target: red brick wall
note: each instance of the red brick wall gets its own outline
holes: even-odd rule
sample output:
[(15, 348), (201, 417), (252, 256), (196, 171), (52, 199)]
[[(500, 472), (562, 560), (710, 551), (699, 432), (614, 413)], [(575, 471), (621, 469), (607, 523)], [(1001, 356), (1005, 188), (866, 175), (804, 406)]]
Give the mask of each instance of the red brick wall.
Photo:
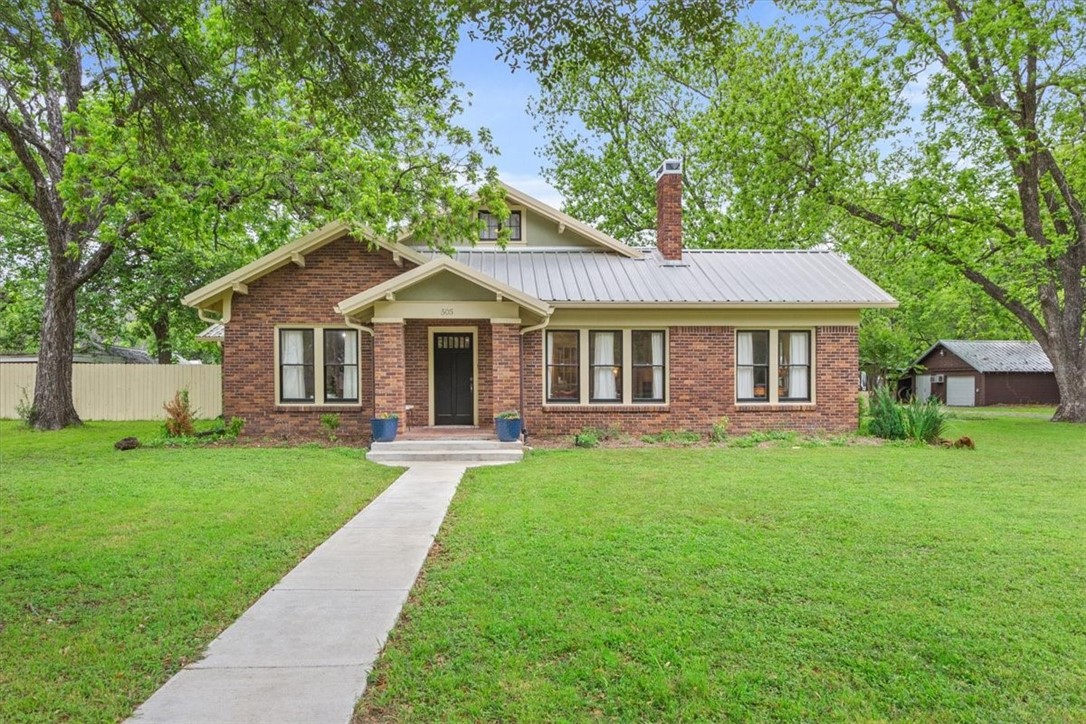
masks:
[(856, 327), (817, 327), (815, 343), (815, 403), (808, 405), (736, 405), (734, 398), (734, 377), (735, 333), (732, 327), (671, 327), (669, 335), (669, 370), (670, 403), (666, 405), (635, 405), (604, 408), (592, 405), (543, 405), (543, 332), (533, 332), (525, 337), (525, 424), (531, 434), (570, 434), (584, 427), (616, 427), (633, 435), (683, 429), (706, 433), (721, 416), (729, 417), (731, 433), (742, 434), (755, 430), (787, 429), (808, 432), (841, 432), (855, 430), (857, 423), (858, 348)]
[(493, 402), (492, 417), (503, 411), (520, 409), (520, 380), (521, 368), (520, 345), (520, 326), (515, 324), (496, 323), (492, 325), (492, 370), (490, 384)]
[(324, 412), (335, 411), (341, 415), (340, 437), (346, 440), (368, 438), (373, 406), (372, 340), (366, 332), (360, 332), (360, 407), (335, 409), (318, 406), (276, 406), (274, 343), (275, 325), (343, 325), (343, 318), (332, 310), (334, 305), (350, 296), (391, 278), (409, 269), (412, 265), (397, 266), (387, 251), (372, 252), (356, 241), (344, 239), (329, 244), (307, 255), (304, 268), (289, 264), (249, 284), (247, 295), (234, 294), (231, 321), (227, 324), (223, 345), (223, 393), (224, 415), (228, 418), (236, 416), (245, 419), (245, 434), (251, 436), (294, 436), (315, 437), (324, 434), (318, 419)]
[(373, 408), (376, 414), (394, 413), (403, 418), (406, 403), (405, 364), (405, 325), (399, 321), (386, 323), (375, 323), (373, 341), (375, 354), (374, 358), (372, 386), (374, 399)]

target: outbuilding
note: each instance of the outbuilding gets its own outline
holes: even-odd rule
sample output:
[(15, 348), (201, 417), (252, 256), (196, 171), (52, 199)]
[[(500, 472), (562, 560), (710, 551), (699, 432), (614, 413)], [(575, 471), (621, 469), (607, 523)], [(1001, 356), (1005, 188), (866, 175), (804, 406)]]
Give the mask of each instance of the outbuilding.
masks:
[(914, 377), (913, 393), (921, 400), (933, 395), (949, 406), (981, 406), (1007, 404), (1059, 404), (1059, 392), (1051, 363), (1037, 342), (1026, 341), (940, 340), (925, 352), (912, 366), (919, 371)]

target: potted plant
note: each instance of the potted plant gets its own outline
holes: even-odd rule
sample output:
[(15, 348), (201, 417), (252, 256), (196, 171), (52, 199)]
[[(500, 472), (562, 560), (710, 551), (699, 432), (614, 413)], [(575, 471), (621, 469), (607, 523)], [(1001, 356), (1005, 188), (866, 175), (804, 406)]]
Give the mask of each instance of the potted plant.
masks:
[(502, 442), (515, 442), (520, 438), (522, 431), (523, 421), (518, 411), (514, 410), (500, 412), (495, 418), (495, 426), (498, 439)]
[(397, 433), (399, 415), (395, 413), (381, 413), (371, 420), (372, 437), (374, 442), (393, 442)]

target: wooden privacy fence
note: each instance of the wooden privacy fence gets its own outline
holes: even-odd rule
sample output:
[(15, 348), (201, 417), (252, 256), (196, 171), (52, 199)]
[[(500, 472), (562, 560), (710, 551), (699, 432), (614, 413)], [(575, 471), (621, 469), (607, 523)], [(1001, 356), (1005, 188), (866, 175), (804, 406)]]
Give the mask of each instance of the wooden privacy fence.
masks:
[[(170, 365), (74, 364), (73, 369), (73, 396), (76, 410), (83, 420), (155, 420), (164, 418), (163, 405), (181, 388), (188, 388), (191, 402), (200, 418), (212, 418), (221, 415), (221, 365)], [(26, 391), (27, 399), (32, 400), (37, 365), (33, 363), (0, 364), (0, 418), (17, 418), (16, 409)]]

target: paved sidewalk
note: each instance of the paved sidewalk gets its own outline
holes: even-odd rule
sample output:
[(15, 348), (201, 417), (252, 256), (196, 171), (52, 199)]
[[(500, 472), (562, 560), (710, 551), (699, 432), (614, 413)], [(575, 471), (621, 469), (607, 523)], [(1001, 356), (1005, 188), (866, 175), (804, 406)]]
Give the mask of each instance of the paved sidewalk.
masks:
[(209, 645), (204, 659), (183, 668), (136, 711), (130, 722), (233, 722), (348, 722), (365, 687), (366, 678), (402, 608), (466, 467), (452, 464), (420, 464), (410, 468), (366, 508), (323, 543)]

